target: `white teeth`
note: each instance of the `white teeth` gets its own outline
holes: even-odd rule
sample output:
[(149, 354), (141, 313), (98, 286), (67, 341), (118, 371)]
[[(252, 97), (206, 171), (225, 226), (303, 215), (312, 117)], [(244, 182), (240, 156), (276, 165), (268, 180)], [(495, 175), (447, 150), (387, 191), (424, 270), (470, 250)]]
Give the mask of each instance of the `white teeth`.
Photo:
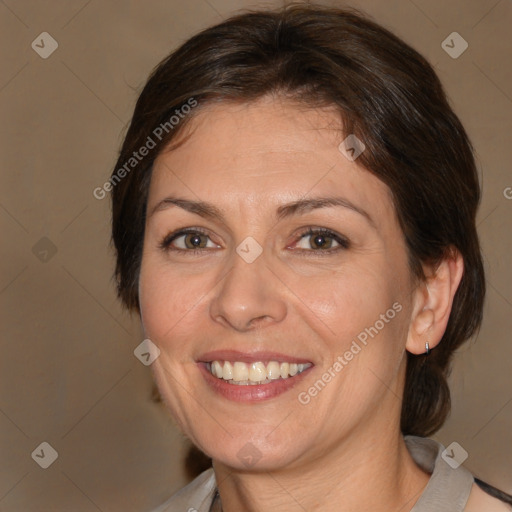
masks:
[(220, 375), (224, 380), (231, 380), (233, 377), (233, 367), (231, 363), (227, 361), (226, 361), (223, 366), (222, 375)]
[(222, 361), (214, 360), (207, 367), (211, 374), (232, 384), (242, 385), (261, 384), (265, 384), (278, 379), (285, 379), (294, 376), (311, 367), (311, 363), (300, 364), (274, 361), (269, 361), (266, 365), (262, 362), (255, 362), (251, 363)]
[(281, 377), (280, 372), (280, 368), (279, 363), (275, 361), (272, 361), (267, 364), (267, 377), (272, 380), (278, 379)]
[(218, 377), (222, 377), (223, 373), (223, 368), (220, 362), (218, 361), (214, 361), (212, 365), (212, 373), (213, 375)]
[(233, 375), (232, 380), (239, 381), (244, 381), (249, 379), (249, 371), (248, 367), (245, 363), (241, 362), (235, 362), (233, 366)]
[(250, 365), (249, 372), (249, 380), (252, 382), (259, 382), (267, 378), (267, 374), (265, 365), (261, 362), (255, 362)]

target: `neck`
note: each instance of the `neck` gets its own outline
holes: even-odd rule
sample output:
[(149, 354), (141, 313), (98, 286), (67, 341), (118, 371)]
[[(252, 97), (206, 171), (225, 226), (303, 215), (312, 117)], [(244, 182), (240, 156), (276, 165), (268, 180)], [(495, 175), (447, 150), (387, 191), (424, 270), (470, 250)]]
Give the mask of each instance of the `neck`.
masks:
[(252, 472), (234, 470), (218, 462), (213, 463), (222, 502), (223, 512), (235, 512), (241, 510), (249, 512), (260, 512), (270, 510), (277, 512), (286, 512), (291, 509), (330, 512), (358, 512), (362, 510), (381, 512), (392, 510), (409, 511), (420, 496), (430, 476), (418, 467), (410, 455), (399, 430), (380, 430), (380, 435), (376, 436), (374, 427), (370, 438), (359, 432), (355, 433), (327, 453), (305, 463), (275, 470)]

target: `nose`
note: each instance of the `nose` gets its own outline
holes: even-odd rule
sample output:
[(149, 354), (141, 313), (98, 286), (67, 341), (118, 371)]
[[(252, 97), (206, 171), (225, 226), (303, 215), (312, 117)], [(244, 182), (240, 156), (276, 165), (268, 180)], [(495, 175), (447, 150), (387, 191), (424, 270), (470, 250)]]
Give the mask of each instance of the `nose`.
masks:
[(245, 262), (242, 258), (235, 254), (230, 268), (218, 288), (210, 303), (210, 314), (213, 320), (237, 331), (242, 332), (271, 325), (283, 321), (287, 313), (287, 308), (281, 283), (269, 269), (263, 255), (251, 263)]

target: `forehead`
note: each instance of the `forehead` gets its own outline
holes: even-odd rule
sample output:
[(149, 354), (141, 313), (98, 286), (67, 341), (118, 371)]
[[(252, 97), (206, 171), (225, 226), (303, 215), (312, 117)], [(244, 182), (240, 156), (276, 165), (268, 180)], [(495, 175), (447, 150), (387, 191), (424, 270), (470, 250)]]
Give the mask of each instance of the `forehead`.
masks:
[(216, 202), (222, 208), (228, 208), (230, 204), (237, 208), (257, 204), (278, 207), (279, 203), (297, 200), (307, 196), (341, 195), (372, 210), (375, 218), (389, 213), (392, 203), (390, 191), (384, 183), (357, 163), (346, 158), (338, 147), (347, 135), (343, 133), (340, 113), (335, 108), (312, 109), (284, 99), (267, 97), (254, 102), (241, 104), (225, 103), (209, 105), (201, 109), (190, 122), (185, 133), (184, 142), (171, 151), (163, 151), (155, 161), (150, 191), (150, 203), (154, 203), (167, 194), (181, 194), (190, 199), (198, 199)]

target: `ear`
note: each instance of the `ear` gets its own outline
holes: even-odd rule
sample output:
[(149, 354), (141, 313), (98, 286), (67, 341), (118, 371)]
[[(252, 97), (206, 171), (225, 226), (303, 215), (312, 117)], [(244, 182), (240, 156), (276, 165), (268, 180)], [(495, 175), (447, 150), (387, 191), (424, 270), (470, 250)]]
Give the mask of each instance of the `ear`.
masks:
[(464, 266), (462, 257), (458, 251), (453, 248), (445, 259), (436, 267), (424, 266), (426, 281), (421, 282), (414, 292), (413, 309), (406, 347), (409, 352), (415, 354), (421, 354), (426, 352), (426, 342), (431, 349), (438, 345), (446, 329), (452, 306), (454, 296), (462, 278)]

